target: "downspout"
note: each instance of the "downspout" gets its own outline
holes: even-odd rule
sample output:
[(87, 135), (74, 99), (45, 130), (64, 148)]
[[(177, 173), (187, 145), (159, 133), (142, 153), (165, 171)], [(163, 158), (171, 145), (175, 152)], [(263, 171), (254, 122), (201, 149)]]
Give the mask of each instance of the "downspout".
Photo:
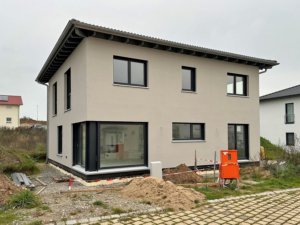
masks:
[(46, 152), (46, 164), (48, 164), (49, 152), (49, 85), (42, 83), (38, 81), (37, 81), (38, 83), (47, 87), (47, 139), (46, 146), (47, 144), (46, 149), (47, 149)]
[(265, 70), (261, 72), (259, 72), (259, 74), (266, 73), (268, 69), (266, 67)]

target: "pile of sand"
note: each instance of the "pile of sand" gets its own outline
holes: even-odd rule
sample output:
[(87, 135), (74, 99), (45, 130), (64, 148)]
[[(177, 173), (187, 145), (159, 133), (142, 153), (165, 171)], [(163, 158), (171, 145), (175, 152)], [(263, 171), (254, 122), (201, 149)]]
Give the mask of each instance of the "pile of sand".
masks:
[(14, 184), (5, 177), (4, 176), (0, 174), (0, 205), (6, 204), (5, 203), (6, 201), (8, 196), (13, 194), (13, 193), (17, 192), (22, 189), (21, 188)]
[(266, 178), (270, 178), (273, 177), (270, 171), (266, 170), (262, 167), (258, 167), (255, 166), (251, 167), (247, 167), (240, 170), (240, 175), (248, 176), (252, 178), (253, 177), (260, 177), (264, 179)]
[(127, 199), (135, 200), (141, 202), (148, 201), (152, 204), (162, 206), (166, 208), (172, 208), (175, 210), (183, 209), (188, 210), (195, 206), (194, 200), (198, 199), (202, 203), (205, 197), (202, 193), (200, 193), (195, 191), (194, 189), (175, 186), (172, 182), (168, 181), (166, 182), (161, 179), (153, 177), (142, 179), (144, 178), (134, 178), (130, 184), (123, 189), (120, 193), (120, 197)]
[[(194, 172), (189, 172), (187, 173), (182, 174), (167, 176), (163, 176), (163, 179), (166, 181), (170, 181), (175, 184), (189, 184), (203, 182), (204, 177), (197, 174)], [(163, 174), (167, 174), (180, 172), (191, 171), (191, 169), (184, 164), (181, 164), (174, 169), (167, 169), (163, 170)]]

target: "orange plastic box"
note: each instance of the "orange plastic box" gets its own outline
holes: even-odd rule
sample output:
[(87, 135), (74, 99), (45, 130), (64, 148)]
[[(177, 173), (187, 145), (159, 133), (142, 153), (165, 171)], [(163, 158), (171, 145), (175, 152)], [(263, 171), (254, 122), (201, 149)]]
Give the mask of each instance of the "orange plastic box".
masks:
[(235, 179), (239, 180), (239, 168), (238, 161), (237, 150), (221, 150), (220, 153), (219, 175), (219, 178), (222, 179)]

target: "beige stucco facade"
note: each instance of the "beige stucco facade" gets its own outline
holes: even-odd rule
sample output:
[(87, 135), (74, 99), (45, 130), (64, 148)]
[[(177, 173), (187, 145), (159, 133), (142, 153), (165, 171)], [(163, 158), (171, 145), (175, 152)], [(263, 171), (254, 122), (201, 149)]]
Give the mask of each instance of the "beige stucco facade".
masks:
[[(188, 166), (194, 165), (195, 149), (199, 158), (212, 159), (216, 150), (219, 159), (219, 150), (228, 149), (228, 124), (247, 124), (249, 128), (249, 151), (250, 159), (258, 156), (260, 144), (259, 109), (259, 80), (258, 67), (227, 62), (210, 59), (179, 54), (120, 43), (96, 38), (89, 37), (84, 39), (51, 79), (49, 83), (50, 111), (49, 126), (49, 158), (68, 167), (72, 167), (72, 124), (83, 121), (108, 121), (131, 122), (148, 122), (148, 163), (161, 160), (163, 168), (174, 167), (184, 162)], [(119, 56), (143, 60), (147, 61), (147, 88), (143, 88), (114, 85), (113, 78), (113, 56)], [(205, 123), (205, 141), (189, 142), (172, 142), (172, 122)], [(248, 97), (227, 96), (227, 73), (246, 74), (248, 82)], [(196, 68), (196, 93), (182, 92), (182, 78), (181, 70), (182, 66)], [(71, 67), (71, 82), (72, 90), (70, 111), (65, 112), (64, 81), (65, 83), (64, 73)], [(57, 126), (63, 126), (63, 152), (61, 156), (57, 156)], [(57, 115), (52, 117), (53, 111), (53, 91), (52, 86), (57, 81)], [(198, 160), (198, 165), (207, 165), (207, 162)]]
[[(19, 105), (7, 105), (1, 104), (0, 107), (0, 127), (7, 127), (12, 128), (19, 127), (20, 123), (19, 114)], [(7, 118), (11, 118), (11, 123), (7, 123)]]

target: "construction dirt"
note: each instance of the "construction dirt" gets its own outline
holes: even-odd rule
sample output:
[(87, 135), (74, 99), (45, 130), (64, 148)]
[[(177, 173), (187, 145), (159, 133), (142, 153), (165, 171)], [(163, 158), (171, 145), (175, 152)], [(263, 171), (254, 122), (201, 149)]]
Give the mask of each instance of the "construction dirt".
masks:
[(260, 177), (264, 179), (265, 178), (271, 178), (272, 176), (271, 172), (267, 170), (266, 170), (262, 167), (258, 167), (252, 166), (254, 167), (247, 167), (240, 170), (240, 175), (247, 176), (251, 178), (256, 177)]
[(169, 181), (165, 181), (161, 179), (153, 177), (142, 179), (144, 178), (134, 178), (130, 184), (123, 189), (120, 193), (120, 197), (127, 199), (134, 200), (141, 202), (145, 202), (165, 207), (166, 208), (173, 208), (174, 210), (178, 210), (182, 209), (184, 210), (188, 210), (195, 206), (195, 201), (196, 199), (203, 203), (205, 196), (201, 193), (197, 192), (193, 189), (180, 187), (175, 185)]
[(14, 184), (5, 177), (4, 176), (0, 174), (0, 205), (4, 205), (5, 204), (7, 199), (9, 195), (13, 195), (12, 194), (21, 190), (21, 188)]
[(1, 151), (1, 148), (0, 151), (0, 165), (13, 165), (17, 166), (21, 164), (21, 159), (17, 156), (11, 153), (5, 151)]
[[(187, 172), (189, 173), (180, 174), (176, 175), (166, 176), (163, 177), (164, 181), (170, 181), (175, 184), (187, 184), (198, 183), (203, 182), (204, 177), (197, 174), (194, 172)], [(180, 164), (180, 165), (173, 169), (167, 169), (163, 170), (163, 174), (168, 174), (175, 173), (179, 172), (192, 171), (191, 169), (184, 164)]]

